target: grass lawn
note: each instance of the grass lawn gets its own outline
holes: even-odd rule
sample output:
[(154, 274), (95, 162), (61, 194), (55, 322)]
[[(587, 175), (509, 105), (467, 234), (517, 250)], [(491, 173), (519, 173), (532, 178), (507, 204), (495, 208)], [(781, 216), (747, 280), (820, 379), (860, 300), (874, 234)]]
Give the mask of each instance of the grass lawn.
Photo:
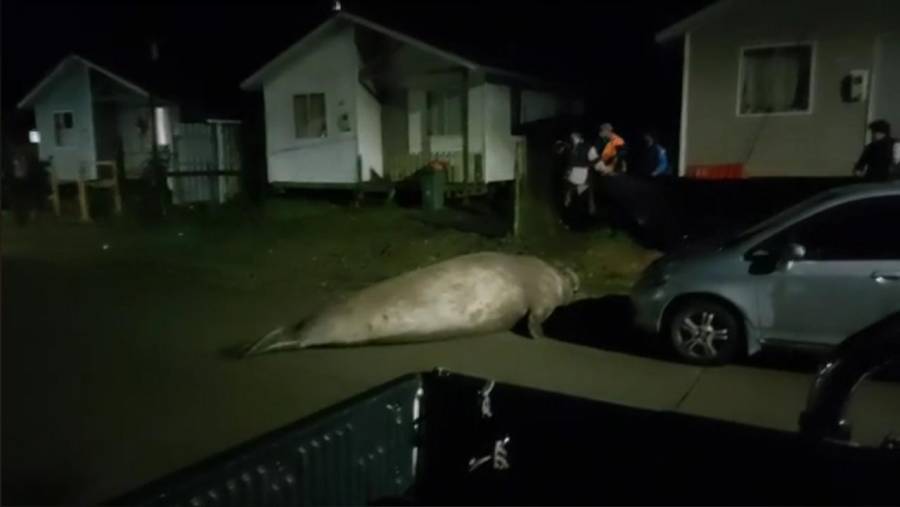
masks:
[(238, 207), (224, 208), (216, 213), (183, 211), (180, 217), (165, 225), (144, 228), (128, 220), (100, 223), (95, 226), (61, 224), (48, 220), (23, 228), (7, 227), (3, 242), (4, 256), (59, 261), (137, 267), (142, 273), (180, 271), (201, 283), (232, 288), (257, 289), (270, 284), (292, 283), (320, 287), (322, 293), (332, 293), (365, 285), (432, 262), (467, 253), (485, 250), (533, 254), (549, 260), (564, 261), (581, 274), (584, 288), (591, 293), (626, 291), (639, 271), (658, 254), (636, 245), (623, 235), (611, 239), (605, 230), (520, 241), (510, 237), (490, 238), (437, 225), (446, 224), (477, 227), (478, 217), (458, 215), (444, 221), (435, 213), (391, 207), (353, 208), (326, 203), (294, 200), (271, 200), (262, 211)]

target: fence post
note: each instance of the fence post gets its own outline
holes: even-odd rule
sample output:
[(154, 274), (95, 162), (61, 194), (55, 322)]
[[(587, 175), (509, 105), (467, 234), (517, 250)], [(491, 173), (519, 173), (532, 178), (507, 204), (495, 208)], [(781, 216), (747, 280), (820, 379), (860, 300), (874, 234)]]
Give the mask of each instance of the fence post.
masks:
[(121, 190), (120, 185), (119, 172), (117, 162), (111, 162), (112, 174), (112, 188), (114, 203), (114, 210), (116, 215), (122, 215), (123, 211)]
[(84, 177), (84, 172), (83, 169), (79, 171), (77, 181), (78, 195), (82, 222), (91, 222), (88, 201), (87, 190)]
[(217, 176), (215, 172), (212, 168), (212, 165), (208, 163), (206, 166), (208, 173), (208, 182), (209, 188), (208, 188), (211, 206), (212, 208), (216, 208), (219, 203), (218, 180)]
[(527, 169), (525, 164), (524, 143), (520, 140), (515, 143), (515, 156), (514, 185), (513, 208), (513, 233), (514, 237), (520, 237), (521, 231), (521, 211), (523, 191), (523, 187), (525, 183)]
[(59, 192), (59, 183), (54, 169), (50, 166), (50, 176), (51, 192), (50, 199), (51, 203), (54, 213), (57, 217), (61, 216), (61, 206)]

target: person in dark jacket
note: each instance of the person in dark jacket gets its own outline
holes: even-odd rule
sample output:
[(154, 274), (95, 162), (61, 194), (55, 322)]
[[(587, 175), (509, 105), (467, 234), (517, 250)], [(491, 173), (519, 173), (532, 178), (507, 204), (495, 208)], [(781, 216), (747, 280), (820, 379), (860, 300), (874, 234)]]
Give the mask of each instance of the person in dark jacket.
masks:
[(592, 177), (590, 167), (589, 152), (590, 148), (579, 132), (573, 132), (570, 136), (571, 144), (569, 148), (566, 175), (566, 190), (564, 198), (564, 207), (569, 208), (575, 198), (586, 192), (587, 196), (588, 213), (593, 216), (596, 212)]
[(898, 176), (898, 165), (900, 165), (900, 157), (898, 141), (891, 137), (891, 126), (886, 120), (875, 120), (869, 126), (873, 140), (865, 147), (854, 168), (854, 174), (870, 181), (885, 181)]

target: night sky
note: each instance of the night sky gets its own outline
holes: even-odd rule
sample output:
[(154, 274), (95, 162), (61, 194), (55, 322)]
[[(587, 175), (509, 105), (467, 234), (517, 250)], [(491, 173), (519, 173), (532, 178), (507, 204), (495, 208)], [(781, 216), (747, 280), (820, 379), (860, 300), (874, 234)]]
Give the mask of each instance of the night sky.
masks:
[[(4, 0), (2, 7), (2, 98), (4, 131), (27, 129), (31, 114), (15, 113), (15, 103), (64, 56), (75, 52), (209, 115), (241, 117), (261, 108), (260, 94), (241, 92), (239, 82), (331, 15), (332, 1), (153, 2), (57, 3), (35, 0)], [(528, 73), (578, 87), (586, 93), (593, 120), (611, 120), (627, 128), (655, 127), (665, 129), (677, 120), (680, 80), (678, 47), (660, 47), (652, 40), (655, 32), (708, 4), (711, 0), (654, 1), (648, 0), (574, 2), (568, 0), (523, 2), (501, 1), (425, 1), (369, 2), (343, 0), (343, 9), (480, 61)], [(155, 73), (149, 65), (149, 41), (159, 40), (161, 58)]]

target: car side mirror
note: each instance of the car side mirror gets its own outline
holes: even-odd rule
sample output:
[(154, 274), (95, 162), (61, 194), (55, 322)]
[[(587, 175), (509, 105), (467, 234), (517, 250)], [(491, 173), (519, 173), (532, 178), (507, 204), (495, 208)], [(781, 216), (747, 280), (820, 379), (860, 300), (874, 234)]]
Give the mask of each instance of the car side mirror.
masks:
[(778, 264), (778, 269), (785, 271), (790, 270), (795, 262), (802, 260), (806, 257), (806, 250), (804, 246), (796, 243), (789, 243), (782, 251)]
[(803, 260), (806, 256), (806, 250), (804, 246), (796, 243), (791, 243), (786, 247), (782, 258), (786, 261), (796, 261)]

